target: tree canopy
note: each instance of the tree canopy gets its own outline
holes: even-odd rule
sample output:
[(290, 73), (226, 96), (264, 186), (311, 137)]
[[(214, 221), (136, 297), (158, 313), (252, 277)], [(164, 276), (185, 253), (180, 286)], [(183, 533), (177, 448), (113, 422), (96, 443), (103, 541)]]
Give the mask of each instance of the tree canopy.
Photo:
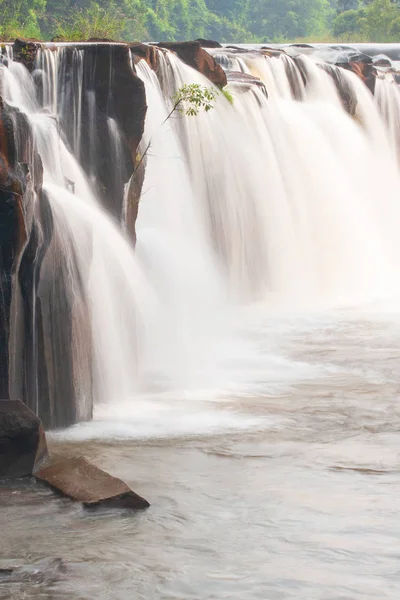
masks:
[(72, 40), (85, 39), (92, 37), (146, 41), (164, 41), (209, 38), (225, 42), (279, 42), (300, 39), (356, 41), (396, 41), (400, 32), (400, 9), (399, 0), (96, 0), (0, 0), (0, 35), (5, 39), (21, 36), (43, 39), (59, 38)]

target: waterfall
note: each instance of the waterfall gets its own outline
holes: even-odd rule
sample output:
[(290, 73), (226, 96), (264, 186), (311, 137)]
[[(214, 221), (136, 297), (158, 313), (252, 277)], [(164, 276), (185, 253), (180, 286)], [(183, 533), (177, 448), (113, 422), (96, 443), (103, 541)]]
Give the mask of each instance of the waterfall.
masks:
[[(85, 419), (91, 412), (91, 398), (89, 389), (78, 389), (82, 382), (93, 377), (95, 398), (99, 402), (108, 402), (112, 399), (125, 399), (134, 393), (136, 382), (133, 373), (137, 372), (137, 347), (143, 344), (146, 316), (153, 311), (153, 296), (145, 276), (137, 262), (131, 245), (111, 219), (99, 205), (84, 174), (60, 137), (56, 116), (42, 111), (36, 102), (32, 80), (23, 66), (10, 61), (8, 68), (1, 67), (2, 93), (6, 102), (18, 108), (31, 124), (34, 142), (43, 162), (43, 189), (51, 208), (53, 231), (52, 241), (43, 263), (37, 293), (43, 307), (45, 333), (55, 346), (67, 343), (72, 345), (76, 394), (78, 400), (77, 419)], [(57, 339), (56, 320), (62, 321), (65, 302), (72, 313), (72, 327), (69, 340)], [(66, 281), (62, 285), (60, 269), (65, 269)], [(69, 189), (69, 182), (73, 182), (74, 194)], [(62, 360), (61, 346), (57, 360)], [(56, 109), (56, 100), (49, 103)], [(54, 287), (54, 281), (60, 285), (58, 289)]]
[[(300, 305), (321, 304), (336, 305), (392, 293), (397, 290), (397, 276), (400, 256), (396, 230), (400, 215), (398, 204), (400, 188), (399, 175), (386, 139), (383, 123), (370, 93), (353, 74), (343, 72), (343, 77), (358, 99), (358, 115), (364, 127), (345, 112), (331, 76), (307, 58), (300, 58), (302, 72), (306, 79), (302, 102), (295, 101), (286, 66), (279, 58), (249, 56), (245, 59), (251, 73), (260, 76), (271, 94), (268, 100), (257, 88), (238, 94), (238, 87), (232, 86), (233, 106), (220, 97), (214, 110), (195, 119), (187, 117), (173, 124), (183, 137), (195, 192), (209, 219), (208, 227), (210, 238), (227, 271), (233, 295), (247, 300), (275, 298), (279, 303)], [(162, 77), (166, 96), (170, 97), (182, 84), (195, 81), (207, 86), (207, 80), (168, 53), (164, 59)], [(382, 179), (368, 177), (373, 171), (385, 173), (385, 194), (380, 193)]]
[(389, 74), (385, 76), (378, 78), (376, 82), (376, 98), (387, 127), (388, 138), (392, 147), (396, 153), (399, 164), (400, 164), (400, 90), (392, 74)]
[[(25, 302), (34, 317), (22, 358), (13, 359), (11, 389), (20, 392), (16, 383), (21, 363), (26, 360), (30, 371), (25, 377), (33, 408), (43, 415), (43, 397), (48, 397), (48, 424), (64, 424), (91, 418), (93, 398), (96, 406), (131, 403), (151, 390), (168, 390), (184, 395), (187, 389), (205, 390), (219, 380), (227, 390), (235, 381), (235, 369), (229, 371), (229, 380), (214, 376), (228, 364), (238, 365), (245, 342), (236, 338), (241, 321), (256, 302), (267, 313), (355, 306), (398, 295), (400, 264), (400, 193), (398, 117), (399, 93), (393, 77), (378, 77), (375, 98), (357, 75), (309, 56), (291, 56), (279, 52), (218, 50), (209, 51), (228, 72), (228, 88), (233, 101), (170, 51), (152, 49), (158, 63), (155, 71), (124, 44), (81, 45), (43, 45), (38, 51), (31, 73), (13, 58), (12, 47), (3, 46), (0, 67), (1, 91), (8, 119), (14, 125), (16, 164), (42, 163), (44, 181), (34, 169), (30, 175), (35, 189), (28, 225), (33, 232), (21, 261), (32, 287), (20, 281), (22, 301), (16, 295), (15, 306)], [(212, 110), (191, 117), (182, 110), (171, 112), (174, 95), (184, 83), (214, 88), (215, 100)], [(136, 139), (140, 117), (134, 95), (144, 88), (147, 110), (142, 140)], [(22, 326), (17, 325), (13, 337), (17, 346)], [(66, 414), (70, 396), (77, 405)], [(28, 130), (21, 130), (21, 118)]]
[(155, 74), (143, 60), (137, 66), (138, 73), (145, 83), (148, 108), (145, 131), (140, 149), (145, 156), (146, 168), (137, 221), (137, 254), (147, 273), (151, 278), (160, 301), (160, 312), (152, 325), (153, 341), (149, 346), (147, 356), (142, 356), (143, 368), (151, 373), (154, 380), (172, 378), (174, 382), (185, 381), (186, 385), (199, 369), (199, 365), (210, 359), (208, 343), (218, 329), (224, 295), (222, 278), (208, 239), (204, 214), (193, 192), (188, 166), (177, 134), (173, 128), (173, 121), (181, 117), (180, 112), (167, 119), (169, 108), (164, 101), (159, 83)]

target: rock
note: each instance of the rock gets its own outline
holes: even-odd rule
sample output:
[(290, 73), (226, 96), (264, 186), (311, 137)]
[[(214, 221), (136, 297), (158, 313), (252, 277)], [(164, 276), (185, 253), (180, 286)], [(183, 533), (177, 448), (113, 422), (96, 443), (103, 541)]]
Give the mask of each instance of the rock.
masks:
[(219, 42), (211, 40), (203, 39), (204, 38), (199, 38), (195, 40), (197, 41), (195, 42), (199, 42), (203, 48), (222, 48), (222, 46)]
[(159, 57), (158, 50), (153, 46), (148, 44), (144, 44), (139, 42), (129, 43), (129, 46), (135, 65), (139, 60), (144, 59), (153, 70), (157, 71), (159, 63)]
[[(147, 109), (144, 85), (131, 66), (131, 49), (125, 44), (104, 44), (87, 44), (83, 46), (83, 90), (81, 140), (80, 154), (82, 166), (88, 175), (94, 174), (99, 185), (97, 190), (103, 205), (117, 220), (121, 220), (124, 194), (124, 184), (128, 182), (136, 163), (136, 153), (144, 131), (144, 122)], [(109, 117), (115, 121), (121, 135), (121, 162), (120, 167), (123, 181), (116, 179), (113, 152), (113, 144), (110, 138)], [(94, 94), (94, 113), (87, 94), (86, 90), (92, 90)], [(67, 74), (73, 74), (74, 65), (71, 61)], [(91, 139), (94, 124), (95, 140)], [(95, 118), (95, 124), (91, 121)]]
[(332, 77), (336, 87), (344, 108), (351, 116), (355, 116), (357, 105), (357, 97), (353, 89), (349, 84), (347, 80), (343, 75), (343, 70), (335, 66), (323, 63), (318, 64), (318, 66)]
[(15, 60), (23, 63), (30, 72), (32, 72), (34, 68), (34, 64), (36, 57), (37, 53), (41, 46), (41, 44), (38, 40), (17, 38), (14, 43), (14, 58)]
[(311, 45), (306, 43), (293, 43), (295, 44), (290, 44), (290, 47), (297, 48), (310, 49), (314, 49), (314, 46)]
[(40, 419), (20, 400), (0, 400), (0, 477), (22, 477), (32, 475), (48, 456), (45, 435)]
[(264, 94), (268, 97), (268, 94), (264, 83), (257, 77), (250, 74), (245, 73), (237, 71), (227, 71), (227, 76), (229, 84), (238, 84), (243, 87), (243, 90), (247, 90), (251, 88), (251, 86), (258, 86)]
[(134, 492), (121, 480), (114, 477), (95, 466), (82, 457), (67, 459), (35, 472), (35, 478), (46, 483), (57, 491), (75, 501), (82, 502), (86, 507), (93, 508), (101, 506), (136, 509), (144, 509), (150, 506), (148, 502)]
[(372, 60), (368, 55), (361, 53), (355, 53), (354, 51), (346, 57), (341, 59), (340, 62), (336, 62), (336, 65), (342, 68), (353, 72), (363, 81), (370, 91), (374, 95), (377, 72)]
[(202, 48), (200, 42), (196, 41), (190, 42), (162, 42), (155, 44), (156, 46), (167, 49), (176, 53), (183, 62), (184, 62), (201, 73), (217, 86), (221, 88), (225, 87), (227, 84), (226, 74), (222, 68), (207, 51)]

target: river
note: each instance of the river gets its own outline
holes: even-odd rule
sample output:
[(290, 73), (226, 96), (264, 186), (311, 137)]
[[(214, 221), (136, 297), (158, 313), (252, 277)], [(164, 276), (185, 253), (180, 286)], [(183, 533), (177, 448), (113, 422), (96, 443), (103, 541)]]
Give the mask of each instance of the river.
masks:
[[(48, 436), (52, 452), (58, 456), (82, 455), (125, 481), (151, 502), (151, 509), (137, 514), (119, 510), (87, 511), (34, 482), (0, 484), (0, 562), (40, 566), (14, 581), (0, 580), (0, 599), (144, 600), (273, 600), (282, 599), (313, 600), (398, 599), (400, 590), (399, 554), (400, 510), (397, 504), (400, 491), (399, 449), (400, 319), (397, 313), (348, 310), (328, 314), (288, 315), (242, 320), (246, 327), (246, 356), (226, 365), (227, 387), (214, 396), (207, 390), (181, 396), (155, 390), (128, 406), (111, 405), (100, 410), (94, 422)], [(56, 569), (50, 568), (55, 557), (63, 559)]]

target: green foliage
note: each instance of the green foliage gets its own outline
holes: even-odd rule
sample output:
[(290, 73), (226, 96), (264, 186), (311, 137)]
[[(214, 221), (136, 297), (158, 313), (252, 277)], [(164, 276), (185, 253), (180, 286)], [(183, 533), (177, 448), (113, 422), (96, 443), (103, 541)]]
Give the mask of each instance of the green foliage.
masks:
[(13, 39), (19, 36), (35, 38), (39, 38), (41, 34), (38, 22), (42, 15), (44, 15), (46, 6), (46, 0), (0, 0), (0, 36), (5, 39)]
[(221, 92), (230, 103), (231, 104), (233, 105), (234, 101), (233, 97), (229, 90), (227, 88), (223, 88), (221, 91)]
[(362, 40), (370, 42), (383, 42), (398, 41), (400, 29), (400, 8), (398, 4), (395, 0), (373, 0), (367, 3), (365, 2), (356, 10), (349, 10), (342, 13), (337, 16), (334, 22), (334, 34), (343, 39), (361, 38)]
[(0, 36), (9, 40), (18, 36), (50, 39), (55, 36), (70, 41), (84, 40), (91, 37), (146, 41), (190, 40), (200, 37), (214, 39), (224, 42), (278, 42), (300, 40), (320, 41), (324, 40), (361, 41), (398, 41), (400, 33), (400, 0), (0, 0)]
[(125, 21), (122, 13), (117, 6), (111, 5), (109, 9), (100, 7), (97, 2), (92, 2), (85, 8), (78, 8), (67, 11), (66, 16), (57, 22), (56, 37), (60, 39), (72, 41), (79, 41), (86, 40), (90, 38), (97, 38), (120, 39), (125, 25)]
[(202, 109), (206, 112), (210, 111), (213, 107), (216, 99), (216, 93), (212, 88), (208, 88), (199, 84), (184, 84), (173, 97), (174, 106), (172, 112), (178, 109), (183, 111), (187, 116), (196, 116)]

